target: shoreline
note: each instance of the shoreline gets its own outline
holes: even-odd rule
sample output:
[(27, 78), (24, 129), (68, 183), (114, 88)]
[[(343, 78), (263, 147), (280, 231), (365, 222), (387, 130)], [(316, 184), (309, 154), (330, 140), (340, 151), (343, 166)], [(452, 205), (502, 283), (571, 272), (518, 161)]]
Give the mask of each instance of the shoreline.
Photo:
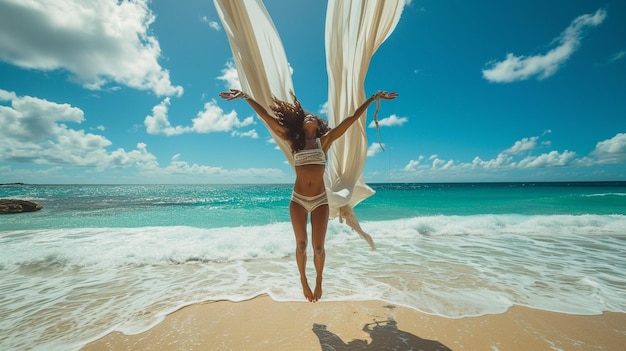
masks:
[(166, 350), (372, 350), (391, 349), (402, 350), (421, 349), (425, 351), (454, 350), (621, 350), (626, 343), (626, 313), (606, 312), (600, 315), (573, 315), (515, 306), (501, 314), (454, 319), (422, 313), (412, 309), (380, 301), (282, 302), (273, 301), (268, 295), (261, 295), (250, 300), (240, 302), (212, 301), (186, 306), (166, 316), (163, 321), (145, 332), (135, 335), (126, 335), (115, 331), (84, 346), (81, 351), (162, 349)]

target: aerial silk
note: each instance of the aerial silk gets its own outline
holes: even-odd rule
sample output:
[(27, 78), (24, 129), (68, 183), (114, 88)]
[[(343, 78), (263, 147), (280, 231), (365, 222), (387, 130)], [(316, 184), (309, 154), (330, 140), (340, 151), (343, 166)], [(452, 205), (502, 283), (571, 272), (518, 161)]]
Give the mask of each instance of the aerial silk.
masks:
[[(354, 112), (366, 99), (364, 84), (369, 64), (374, 53), (394, 29), (398, 22), (404, 5), (404, 0), (329, 0), (327, 7), (325, 44), (328, 78), (328, 124), (332, 128)], [(280, 37), (262, 0), (213, 0), (230, 44), (242, 90), (269, 111), (273, 96), (284, 101), (293, 102), (289, 91), (294, 91), (289, 64)], [(360, 226), (353, 209), (360, 202), (375, 193), (365, 182), (362, 175), (368, 148), (365, 118), (360, 118), (343, 136), (333, 143), (328, 152), (328, 164), (324, 177), (329, 203), (331, 219), (338, 217), (353, 229), (375, 249), (372, 239)], [(293, 156), (288, 142), (267, 129), (293, 168)]]

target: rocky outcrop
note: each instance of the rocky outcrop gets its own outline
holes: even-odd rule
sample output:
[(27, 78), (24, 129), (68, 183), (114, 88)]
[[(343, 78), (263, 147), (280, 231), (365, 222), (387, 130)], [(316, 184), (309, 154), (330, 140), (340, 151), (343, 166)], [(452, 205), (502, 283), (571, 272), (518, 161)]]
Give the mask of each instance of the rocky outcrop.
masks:
[(6, 214), (26, 212), (31, 212), (41, 210), (42, 206), (36, 203), (30, 201), (14, 199), (0, 199), (0, 214)]

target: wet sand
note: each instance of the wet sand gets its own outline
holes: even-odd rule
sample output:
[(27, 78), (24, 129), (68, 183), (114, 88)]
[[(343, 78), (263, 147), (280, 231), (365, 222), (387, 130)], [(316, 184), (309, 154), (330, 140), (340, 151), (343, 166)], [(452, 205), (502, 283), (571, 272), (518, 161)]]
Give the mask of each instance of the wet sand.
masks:
[(421, 350), (426, 351), (449, 350), (493, 351), (530, 350), (624, 350), (626, 343), (626, 313), (606, 313), (594, 316), (570, 315), (515, 306), (502, 314), (467, 318), (453, 319), (430, 315), (380, 301), (346, 302), (277, 302), (266, 296), (260, 296), (249, 301), (239, 302), (220, 301), (191, 305), (168, 315), (162, 322), (146, 332), (136, 335), (126, 335), (114, 332), (85, 346), (82, 350), (294, 350)]

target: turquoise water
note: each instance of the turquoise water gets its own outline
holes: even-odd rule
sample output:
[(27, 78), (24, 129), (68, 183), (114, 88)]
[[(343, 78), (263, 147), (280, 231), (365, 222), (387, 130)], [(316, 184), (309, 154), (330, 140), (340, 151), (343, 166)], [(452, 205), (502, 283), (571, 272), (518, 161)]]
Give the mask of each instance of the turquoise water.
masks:
[[(2, 218), (2, 229), (20, 230), (52, 228), (172, 226), (190, 226), (202, 228), (260, 225), (289, 221), (287, 208), (291, 194), (291, 185), (51, 185), (47, 186), (10, 186), (0, 187), (0, 197), (28, 199), (40, 203), (46, 210), (29, 214), (27, 221), (19, 216)], [(366, 220), (393, 220), (418, 216), (449, 215), (513, 214), (528, 215), (577, 215), (590, 214), (605, 215), (626, 213), (626, 182), (601, 182), (597, 183), (482, 183), (460, 184), (372, 184), (377, 194), (356, 206), (356, 214)]]
[[(45, 207), (39, 212), (0, 216), (0, 350), (71, 350), (113, 330), (136, 334), (159, 322), (167, 313), (194, 302), (221, 299), (241, 301), (264, 293), (279, 301), (303, 301), (293, 252), (295, 245), (287, 210), (292, 188), (288, 185), (30, 185), (0, 187), (0, 198), (18, 198), (36, 201)], [(370, 252), (368, 245), (346, 226), (333, 219), (329, 224), (323, 300), (332, 301), (379, 299), (428, 313), (455, 318), (505, 312), (512, 304), (575, 314), (597, 314), (605, 311), (626, 312), (626, 182), (595, 183), (399, 184), (373, 184), (376, 194), (355, 207), (363, 229), (371, 234), (379, 250)], [(307, 267), (310, 279), (314, 276), (312, 263)]]
[(50, 186), (0, 187), (0, 197), (17, 197), (37, 202), (43, 206), (45, 210), (29, 214), (28, 222), (19, 217), (7, 217), (3, 224), (5, 229), (38, 229), (61, 228), (99, 227), (189, 226), (204, 228), (214, 228), (245, 225), (261, 225), (281, 221), (289, 221), (288, 214), (285, 210), (291, 193), (289, 185), (256, 185), (252, 186), (238, 185), (79, 185), (71, 186)]

